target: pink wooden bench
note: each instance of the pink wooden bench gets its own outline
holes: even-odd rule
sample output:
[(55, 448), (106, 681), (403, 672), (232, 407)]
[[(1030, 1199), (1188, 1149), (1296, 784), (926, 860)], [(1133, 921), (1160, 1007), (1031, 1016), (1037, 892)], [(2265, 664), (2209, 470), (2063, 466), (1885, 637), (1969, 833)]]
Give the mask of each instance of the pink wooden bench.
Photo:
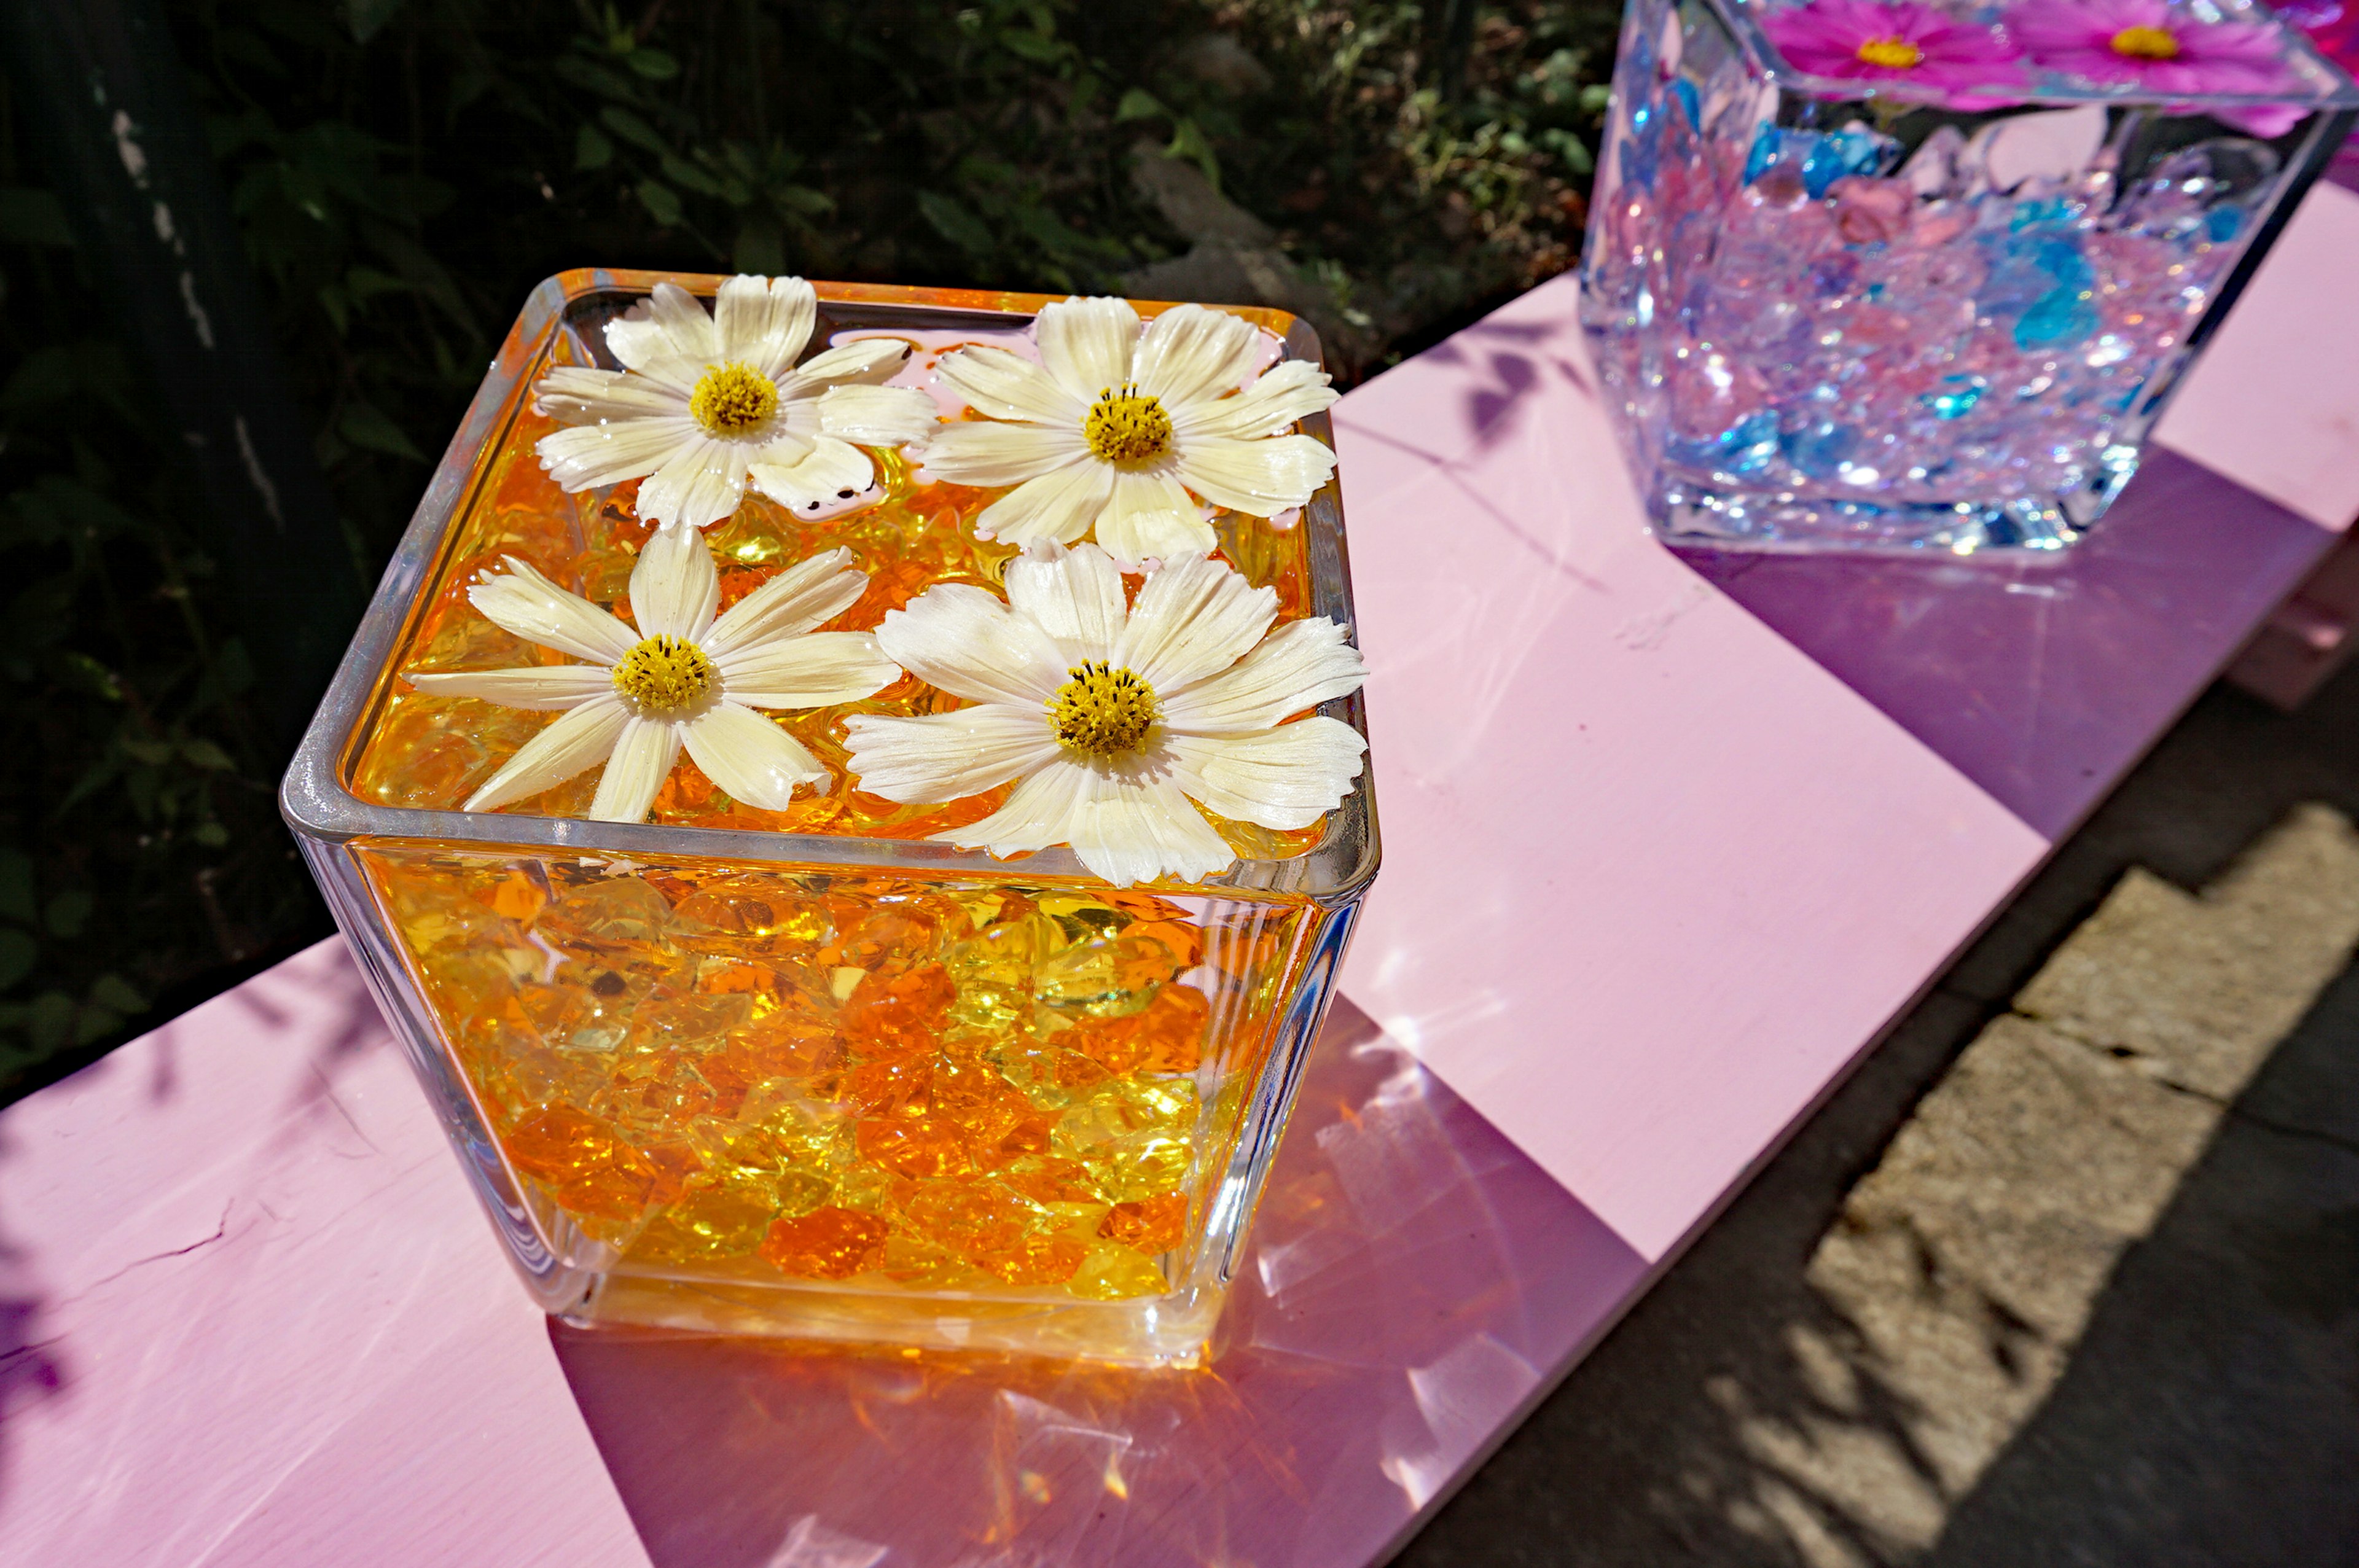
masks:
[(1337, 410), (1386, 815), (1386, 861), (1208, 1372), (1168, 1374), (570, 1332), (527, 1305), (341, 946), (323, 944), (0, 1115), (0, 1561), (31, 1563), (796, 1568), (1069, 1563), (1357, 1566), (1385, 1555), (1610, 1326), (2321, 557), (2359, 507), (2358, 198), (2322, 188), (2305, 207), (2114, 518), (2063, 568), (1676, 557), (1644, 535), (1593, 396), (1562, 279), (1353, 394)]

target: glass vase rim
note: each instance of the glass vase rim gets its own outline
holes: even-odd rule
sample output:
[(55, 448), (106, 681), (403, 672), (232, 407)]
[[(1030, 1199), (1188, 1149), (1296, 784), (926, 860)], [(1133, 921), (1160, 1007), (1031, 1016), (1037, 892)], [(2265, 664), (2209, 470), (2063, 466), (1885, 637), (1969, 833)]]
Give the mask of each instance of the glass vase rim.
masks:
[[(571, 311), (589, 301), (644, 298), (667, 281), (710, 301), (728, 275), (589, 266), (553, 274), (530, 291), (445, 449), (280, 783), (281, 816), (298, 835), (320, 841), (399, 840), (438, 842), (458, 850), (542, 849), (556, 856), (667, 856), (885, 872), (1098, 881), (1071, 849), (1060, 847), (1007, 860), (929, 840), (592, 820), (587, 818), (395, 806), (364, 800), (348, 786), (347, 775), (419, 597), (429, 589), (449, 535), (463, 521), (514, 395)], [(1238, 859), (1226, 871), (1194, 883), (1138, 883), (1140, 892), (1306, 898), (1324, 905), (1353, 902), (1375, 878), (1380, 860), (1372, 746), (1349, 793), (1328, 815), (1318, 844), (1286, 859)], [(810, 280), (828, 329), (1020, 329), (1062, 295)], [(1357, 643), (1338, 473), (1303, 509), (1310, 613), (1336, 620)], [(1325, 365), (1320, 337), (1310, 322), (1275, 308), (1209, 305), (1273, 333), (1289, 356)], [(1357, 692), (1318, 707), (1368, 738), (1364, 695)], [(1324, 411), (1302, 419), (1300, 428), (1333, 447), (1332, 422)], [(1180, 302), (1129, 300), (1147, 318)]]
[[(1945, 87), (1817, 75), (1792, 65), (1761, 25), (1761, 16), (1810, 1), (1701, 0), (1720, 16), (1772, 86), (1814, 99), (1864, 103), (1875, 100), (1973, 114), (2042, 108), (2182, 106), (2195, 111), (2297, 104), (2320, 113), (2359, 110), (2359, 83), (2319, 49), (2305, 33), (2256, 3), (2198, 1), (2202, 7), (2223, 13), (2219, 19), (2257, 21), (2278, 28), (2289, 44), (2289, 58), (2310, 86), (2308, 92), (2159, 92), (2128, 83), (2073, 83), (2053, 79), (2032, 79), (2017, 85)], [(1936, 5), (1932, 7), (1971, 18), (2002, 9), (1993, 5), (1957, 7)], [(1960, 102), (1987, 97), (1988, 103)]]

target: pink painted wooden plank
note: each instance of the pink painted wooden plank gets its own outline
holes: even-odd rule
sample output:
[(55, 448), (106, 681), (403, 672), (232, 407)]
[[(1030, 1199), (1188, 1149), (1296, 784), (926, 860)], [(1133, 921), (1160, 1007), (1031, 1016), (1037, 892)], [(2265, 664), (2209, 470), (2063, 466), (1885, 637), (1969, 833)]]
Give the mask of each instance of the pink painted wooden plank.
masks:
[(1546, 286), (1356, 393), (1335, 411), (1383, 803), (1386, 861), (1342, 981), (1351, 997), (1645, 1257), (1659, 1258), (1690, 1228), (2045, 853), (2047, 842), (1911, 735), (1647, 536), (1585, 366), (1569, 277)]
[(1322, 1040), (1228, 1315), (1215, 1370), (1150, 1375), (1011, 1358), (821, 1352), (788, 1346), (552, 1328), (527, 1304), (340, 944), (324, 944), (1, 1115), (10, 1339), (0, 1366), (0, 1562), (168, 1567), (876, 1568), (876, 1564), (1359, 1564), (1383, 1554), (1635, 1294), (1646, 1264), (1346, 1002)]
[(540, 1315), (524, 1296), (341, 943), (324, 943), (0, 1114), (0, 1228), (10, 1311), (0, 1391), (0, 1563), (156, 1568), (266, 1564), (566, 1564), (570, 1568), (643, 1568), (648, 1563), (567, 1390)]
[(2158, 439), (2224, 477), (2326, 529), (2341, 532), (2359, 515), (2359, 305), (2351, 287), (2359, 261), (2359, 193), (2323, 181), (2310, 191), (2170, 406), (2158, 431)]

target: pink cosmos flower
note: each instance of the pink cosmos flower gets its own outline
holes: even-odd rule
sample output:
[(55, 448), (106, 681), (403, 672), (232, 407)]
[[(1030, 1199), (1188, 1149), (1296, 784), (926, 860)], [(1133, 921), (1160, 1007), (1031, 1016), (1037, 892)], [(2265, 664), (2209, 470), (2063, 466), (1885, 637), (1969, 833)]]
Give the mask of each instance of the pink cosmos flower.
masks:
[[(2034, 0), (2007, 13), (2006, 25), (2034, 63), (2043, 68), (2100, 83), (2124, 83), (2157, 93), (2282, 92), (2303, 86), (2288, 64), (2284, 44), (2274, 26), (2239, 22), (2203, 23), (2163, 0)], [(2169, 112), (2180, 114), (2212, 113), (2216, 118), (2262, 138), (2282, 135), (2309, 112), (2295, 104), (2243, 105), (2208, 110), (2180, 103)]]
[(2018, 86), (2023, 79), (2019, 49), (1995, 28), (1962, 20), (1924, 5), (1868, 0), (1812, 0), (1766, 13), (1761, 25), (1790, 65), (1808, 74), (1882, 83), (1908, 82), (1937, 90), (1941, 103), (1951, 107), (1993, 107), (2009, 101), (2004, 96), (1968, 89)]

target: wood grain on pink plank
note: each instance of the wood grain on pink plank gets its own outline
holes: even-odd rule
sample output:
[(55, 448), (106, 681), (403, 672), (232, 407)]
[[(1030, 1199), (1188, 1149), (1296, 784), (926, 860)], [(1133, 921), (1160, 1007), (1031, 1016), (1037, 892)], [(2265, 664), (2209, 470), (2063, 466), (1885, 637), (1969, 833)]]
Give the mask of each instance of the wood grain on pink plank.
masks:
[(1659, 1258), (1697, 1223), (2045, 855), (2047, 842), (1909, 733), (1706, 581), (1646, 533), (1582, 350), (1571, 277), (1544, 287), (1355, 393), (1335, 410), (1385, 834), (1386, 861), (1342, 980), (1344, 990), (1643, 1255)]

